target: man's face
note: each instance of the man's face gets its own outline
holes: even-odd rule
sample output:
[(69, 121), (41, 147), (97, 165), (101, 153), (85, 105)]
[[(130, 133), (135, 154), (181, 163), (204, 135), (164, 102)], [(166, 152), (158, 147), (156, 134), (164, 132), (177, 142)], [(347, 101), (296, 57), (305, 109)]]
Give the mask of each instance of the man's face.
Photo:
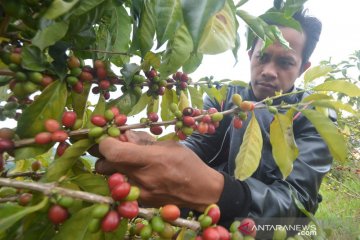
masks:
[[(262, 52), (260, 51), (264, 41), (258, 40), (250, 58), (251, 74), (251, 85), (254, 93), (257, 99), (261, 100), (275, 95), (275, 91), (280, 91), (287, 92), (292, 88), (297, 77), (302, 73), (301, 69), (302, 59), (302, 53), (305, 43), (305, 35), (291, 28), (284, 27), (280, 29), (285, 39), (289, 42), (291, 49), (286, 49), (279, 43), (274, 43)], [(305, 64), (304, 70), (311, 65), (310, 64)]]

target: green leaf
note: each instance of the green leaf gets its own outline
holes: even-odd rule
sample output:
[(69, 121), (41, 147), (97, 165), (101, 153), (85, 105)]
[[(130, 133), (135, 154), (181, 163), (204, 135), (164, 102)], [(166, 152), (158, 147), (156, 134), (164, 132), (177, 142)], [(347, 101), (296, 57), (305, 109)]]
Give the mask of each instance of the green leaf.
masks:
[(100, 175), (96, 175), (89, 173), (82, 173), (84, 174), (79, 174), (72, 178), (72, 182), (79, 186), (83, 191), (90, 192), (95, 194), (104, 195), (104, 196), (109, 195), (109, 190), (107, 182), (104, 177)]
[(45, 120), (51, 118), (59, 121), (61, 117), (66, 104), (67, 92), (66, 84), (59, 81), (55, 81), (43, 91), (41, 95), (37, 97), (33, 103), (28, 107), (24, 110), (18, 122), (16, 133), (21, 138), (29, 138), (35, 136), (36, 134), (45, 130), (44, 124)]
[(199, 43), (198, 51), (205, 54), (218, 54), (226, 51), (235, 47), (236, 35), (236, 25), (235, 16), (229, 4), (226, 2), (224, 8), (209, 19), (206, 25)]
[[(123, 6), (118, 6), (113, 9), (111, 16), (111, 22), (109, 27), (109, 31), (111, 35), (110, 42), (110, 51), (113, 52), (125, 53), (129, 50), (130, 44), (130, 40), (129, 42), (131, 31), (131, 22), (132, 20)], [(117, 66), (121, 66), (129, 60), (129, 56), (117, 54), (112, 54), (110, 59), (112, 63), (113, 63)]]
[(292, 119), (285, 115), (281, 114), (276, 114), (270, 126), (270, 142), (272, 146), (272, 152), (274, 159), (282, 174), (284, 180), (291, 172), (293, 167), (293, 163), (297, 157), (299, 153), (294, 137)]
[(144, 56), (151, 49), (153, 45), (153, 41), (155, 33), (155, 26), (153, 16), (154, 16), (153, 11), (153, 2), (155, 1), (149, 0), (145, 0), (141, 14), (139, 26), (135, 34), (135, 39), (137, 40), (140, 47), (141, 55)]
[(210, 88), (206, 86), (202, 85), (200, 85), (201, 89), (211, 98), (216, 100), (220, 105), (223, 100), (223, 97), (219, 90), (217, 89), (213, 86)]
[(299, 31), (302, 31), (302, 28), (300, 23), (294, 19), (292, 18), (285, 17), (283, 13), (279, 12), (268, 12), (259, 16), (259, 17), (266, 22), (271, 22), (276, 24), (276, 25), (289, 27)]
[(285, 16), (289, 18), (293, 16), (294, 13), (300, 10), (303, 5), (307, 0), (287, 0), (284, 5), (283, 9)]
[(182, 8), (183, 15), (185, 23), (193, 41), (195, 50), (198, 46), (206, 25), (211, 17), (223, 8), (226, 0), (205, 0), (201, 1), (185, 0), (181, 0)]
[(158, 138), (157, 137), (157, 141), (158, 141), (173, 140), (176, 136), (177, 135), (173, 132), (171, 133), (169, 133)]
[(235, 177), (240, 180), (244, 180), (249, 177), (255, 172), (258, 167), (260, 160), (261, 156), (261, 152), (263, 144), (263, 138), (262, 140), (261, 130), (257, 120), (254, 111), (248, 126), (245, 131), (242, 144), (241, 144), (239, 153), (237, 155), (235, 160), (236, 166), (234, 173)]
[(147, 113), (153, 112), (157, 113), (158, 112), (159, 104), (159, 100), (157, 99), (152, 98), (150, 102), (147, 107)]
[(20, 207), (17, 205), (11, 203), (5, 204), (0, 204), (0, 232), (3, 232), (25, 216), (31, 213), (39, 210), (45, 207), (48, 201), (48, 197), (44, 197), (43, 200), (36, 205), (32, 206), (24, 207)]
[(327, 81), (313, 88), (313, 90), (318, 91), (330, 91), (343, 93), (349, 96), (350, 97), (359, 97), (360, 95), (360, 88), (356, 85), (345, 80), (329, 80), (331, 81)]
[(199, 109), (203, 109), (203, 92), (194, 87), (190, 86), (188, 86), (188, 88), (191, 100), (191, 104), (193, 107), (197, 107)]
[(188, 59), (184, 64), (182, 68), (184, 73), (185, 72), (188, 73), (188, 74), (193, 72), (199, 67), (201, 63), (203, 58), (203, 54), (199, 53), (195, 53), (193, 52)]
[(82, 119), (84, 115), (86, 108), (89, 95), (91, 87), (91, 84), (89, 83), (83, 82), (84, 89), (82, 93), (77, 93), (73, 91), (71, 92), (72, 102), (72, 106), (75, 113), (76, 111), (77, 117), (77, 118)]
[(181, 111), (185, 108), (190, 106), (189, 101), (185, 93), (183, 92), (185, 91), (181, 91), (179, 98), (179, 101), (178, 106), (180, 111)]
[(308, 102), (316, 100), (331, 100), (329, 99), (333, 100), (334, 99), (330, 96), (325, 94), (318, 93), (314, 93), (306, 97), (301, 101), (304, 102)]
[(56, 159), (50, 164), (44, 177), (44, 180), (47, 182), (57, 181), (59, 178), (67, 174), (67, 173), (72, 167), (87, 150), (94, 144), (91, 140), (87, 139), (83, 139), (74, 143), (74, 144), (67, 148), (67, 149), (62, 156)]
[(188, 59), (193, 48), (192, 41), (190, 36), (184, 24), (177, 31), (174, 38), (167, 44), (167, 48), (162, 60), (159, 70), (160, 74), (164, 77), (168, 76), (171, 74), (176, 72)]
[(182, 13), (180, 4), (179, 0), (159, 0), (155, 2), (154, 13), (155, 11), (156, 33), (158, 45), (157, 46), (158, 48), (164, 44), (168, 39), (172, 38), (176, 31), (180, 27), (182, 20)]
[(42, 154), (49, 150), (54, 144), (55, 143), (50, 143), (52, 144), (40, 145), (31, 145), (15, 149), (15, 160), (20, 160), (32, 158), (37, 157)]
[(313, 67), (307, 70), (304, 75), (304, 85), (307, 86), (307, 84), (316, 79), (326, 75), (334, 69), (330, 66), (326, 65), (319, 65), (314, 67)]
[(352, 108), (352, 106), (348, 104), (344, 103), (340, 101), (330, 100), (318, 100), (311, 102), (311, 105), (318, 107), (332, 108), (333, 109), (337, 111), (344, 110), (352, 114), (357, 115), (358, 115), (358, 112)]
[(83, 14), (98, 6), (99, 5), (105, 1), (103, 0), (87, 0), (85, 1), (81, 1), (81, 4), (80, 4), (76, 7), (72, 13), (74, 15), (78, 16)]
[(263, 20), (254, 16), (251, 15), (247, 12), (243, 10), (237, 10), (236, 13), (248, 26), (252, 31), (253, 33), (257, 35), (260, 39), (265, 40), (265, 32), (264, 27)]
[(76, 5), (79, 0), (66, 1), (60, 0), (53, 0), (43, 16), (45, 18), (53, 20), (62, 15), (68, 12)]
[(144, 60), (141, 65), (141, 67), (145, 73), (146, 72), (149, 71), (152, 65), (155, 69), (158, 69), (160, 67), (160, 63), (161, 61), (160, 56), (154, 53), (149, 51), (150, 52), (147, 52), (144, 58)]
[(327, 145), (331, 153), (336, 160), (343, 162), (346, 160), (347, 154), (347, 149), (346, 142), (342, 134), (340, 134), (337, 128), (333, 122), (327, 117), (317, 111), (313, 110), (306, 109), (301, 111), (305, 116), (312, 123)]
[(129, 85), (130, 84), (132, 80), (134, 75), (139, 71), (141, 70), (141, 67), (138, 65), (134, 63), (129, 63), (131, 64), (125, 64), (121, 70), (122, 71), (120, 71), (124, 78), (127, 85)]
[(41, 30), (38, 31), (32, 40), (32, 44), (38, 47), (42, 50), (54, 44), (58, 41), (60, 40), (66, 35), (69, 25), (67, 22), (54, 22), (54, 23)]
[(140, 98), (138, 102), (133, 106), (131, 110), (128, 114), (130, 116), (136, 115), (137, 114), (144, 110), (148, 104), (151, 100), (151, 96), (149, 96), (145, 93), (143, 93)]
[(133, 107), (135, 106), (139, 99), (137, 95), (131, 92), (128, 92), (124, 94), (119, 98), (113, 101), (113, 102), (110, 106), (115, 103), (116, 106), (120, 109), (121, 113), (128, 115), (132, 110)]
[(170, 89), (165, 89), (165, 92), (163, 96), (162, 95), (161, 106), (161, 119), (164, 121), (172, 120), (174, 119), (174, 115), (170, 109), (170, 105), (173, 103), (178, 103), (177, 100), (176, 92), (174, 90)]
[(41, 71), (45, 70), (46, 66), (45, 65), (45, 56), (40, 49), (33, 45), (28, 45), (30, 46), (24, 46), (21, 53), (22, 59), (21, 65), (24, 69), (32, 71)]

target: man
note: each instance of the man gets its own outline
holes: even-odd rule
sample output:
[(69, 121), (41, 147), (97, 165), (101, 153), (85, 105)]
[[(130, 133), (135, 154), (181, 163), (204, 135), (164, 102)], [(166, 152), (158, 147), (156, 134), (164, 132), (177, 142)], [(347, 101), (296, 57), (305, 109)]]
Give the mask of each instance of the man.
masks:
[[(318, 191), (322, 178), (330, 169), (332, 159), (326, 145), (310, 122), (302, 114), (293, 121), (294, 136), (299, 150), (299, 157), (295, 160), (292, 173), (284, 180), (272, 156), (269, 134), (269, 127), (274, 116), (264, 109), (256, 109), (255, 113), (259, 123), (264, 141), (260, 165), (254, 174), (244, 181), (234, 179), (235, 158), (240, 148), (248, 120), (243, 128), (235, 129), (231, 123), (231, 116), (225, 117), (214, 135), (202, 135), (195, 133), (181, 144), (173, 141), (154, 142), (143, 133), (127, 132), (128, 142), (124, 143), (111, 138), (107, 138), (101, 142), (99, 148), (105, 159), (97, 163), (97, 171), (104, 173), (116, 171), (126, 174), (133, 183), (141, 188), (140, 202), (145, 206), (161, 206), (167, 203), (172, 203), (182, 207), (202, 212), (210, 203), (217, 203), (221, 211), (221, 224), (228, 225), (237, 218), (243, 218), (249, 216), (253, 218), (294, 218), (304, 216), (296, 205), (292, 193), (303, 204), (308, 211), (315, 212), (318, 204)], [(221, 108), (217, 103), (209, 99), (205, 100), (205, 108), (215, 107), (219, 110), (224, 110), (232, 108), (231, 97), (234, 93), (239, 93), (244, 100), (259, 101), (274, 95), (276, 91), (288, 92), (295, 91), (294, 82), (310, 65), (309, 58), (315, 47), (321, 31), (321, 24), (316, 18), (305, 16), (304, 12), (295, 13), (294, 18), (302, 24), (303, 32), (287, 27), (279, 27), (285, 39), (289, 42), (291, 49), (287, 49), (278, 43), (274, 43), (262, 52), (262, 40), (256, 40), (249, 54), (251, 62), (251, 81), (250, 88), (236, 87), (229, 87), (227, 99)], [(292, 104), (301, 101), (305, 94), (294, 94), (275, 100), (273, 104), (278, 104), (282, 101)]]

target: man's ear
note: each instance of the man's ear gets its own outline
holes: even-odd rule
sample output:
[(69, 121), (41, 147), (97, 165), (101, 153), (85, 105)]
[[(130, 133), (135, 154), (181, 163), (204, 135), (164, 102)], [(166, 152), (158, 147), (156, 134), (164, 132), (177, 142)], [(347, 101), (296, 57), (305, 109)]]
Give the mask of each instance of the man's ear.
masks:
[(300, 75), (304, 73), (311, 65), (311, 62), (307, 61), (309, 62), (306, 62), (303, 66), (301, 70)]

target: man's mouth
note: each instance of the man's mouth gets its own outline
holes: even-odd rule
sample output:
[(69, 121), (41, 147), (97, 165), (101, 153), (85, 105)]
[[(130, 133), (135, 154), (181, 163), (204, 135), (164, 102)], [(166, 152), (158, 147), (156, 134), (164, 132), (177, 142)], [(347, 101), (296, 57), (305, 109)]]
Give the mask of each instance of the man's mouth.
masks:
[(268, 83), (259, 82), (256, 84), (262, 87), (271, 89), (275, 91), (276, 89), (277, 91), (277, 87), (273, 85)]

